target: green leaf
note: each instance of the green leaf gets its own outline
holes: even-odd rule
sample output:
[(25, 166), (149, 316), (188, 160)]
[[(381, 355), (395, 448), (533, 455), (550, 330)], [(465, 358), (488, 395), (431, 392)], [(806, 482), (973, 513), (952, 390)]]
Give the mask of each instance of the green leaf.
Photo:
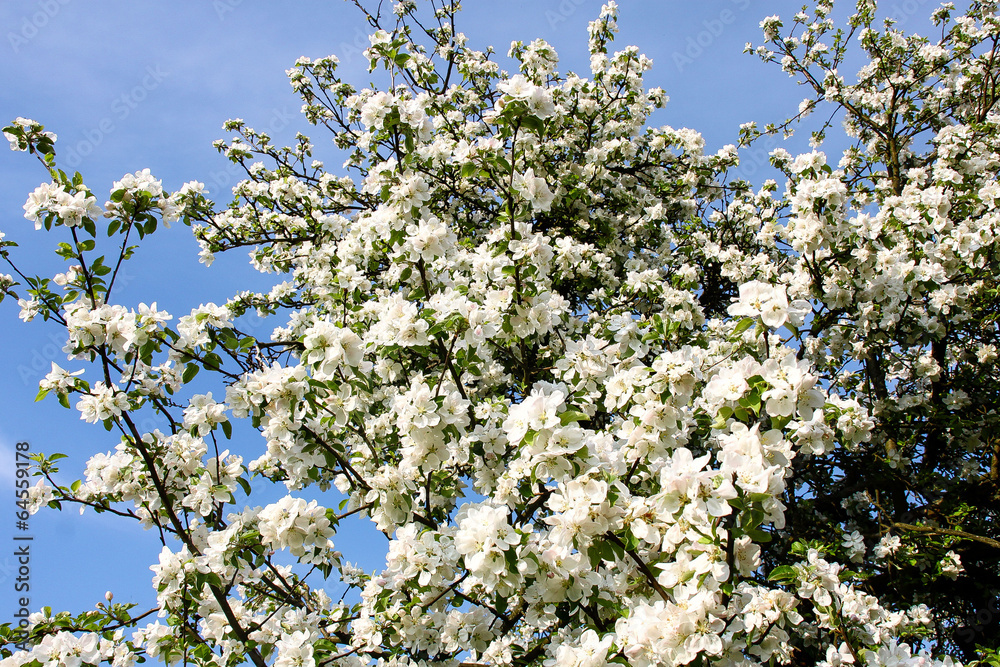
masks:
[(784, 565), (776, 567), (772, 570), (768, 577), (768, 581), (790, 581), (796, 579), (796, 571), (791, 565)]
[(739, 322), (734, 329), (733, 334), (735, 335), (739, 335), (741, 334), (756, 323), (756, 320), (752, 318), (746, 317)]
[(186, 364), (186, 366), (184, 371), (182, 375), (182, 382), (186, 384), (190, 382), (198, 373), (200, 369), (199, 365), (192, 363)]
[(626, 532), (625, 538), (623, 541), (627, 549), (634, 551), (638, 548), (639, 542), (638, 538), (628, 529)]
[(590, 547), (588, 550), (588, 557), (591, 563), (592, 569), (597, 570), (602, 560), (602, 550), (596, 541)]
[(221, 357), (217, 354), (213, 353), (205, 354), (204, 363), (205, 369), (213, 370), (217, 370), (221, 369), (222, 365), (222, 361)]
[(564, 426), (574, 422), (590, 420), (590, 417), (586, 413), (574, 410), (570, 410), (560, 415), (561, 424)]
[(544, 124), (542, 120), (535, 116), (526, 116), (522, 118), (522, 126), (540, 135), (544, 133)]
[(225, 421), (220, 424), (223, 431), (227, 439), (232, 439), (232, 425), (230, 421)]
[(756, 391), (752, 391), (752, 392), (738, 401), (739, 405), (754, 412), (759, 415), (761, 404), (760, 394)]

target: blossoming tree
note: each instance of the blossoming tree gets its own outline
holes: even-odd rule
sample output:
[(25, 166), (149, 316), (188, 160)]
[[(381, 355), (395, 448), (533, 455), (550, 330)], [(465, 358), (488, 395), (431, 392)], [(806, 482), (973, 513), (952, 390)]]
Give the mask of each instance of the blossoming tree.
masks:
[[(305, 135), (285, 148), (236, 120), (218, 149), (247, 172), (227, 207), (217, 206), (197, 182), (168, 194), (148, 171), (124, 176), (103, 206), (81, 176), (60, 171), (53, 134), (23, 118), (4, 129), (13, 149), (37, 155), (49, 177), (27, 200), (24, 217), (62, 237), (67, 271), (51, 278), (29, 275), (8, 246), (0, 250), (16, 271), (1, 282), (27, 320), (39, 315), (66, 325), (68, 369), (54, 365), (40, 389), (116, 436), (115, 449), (89, 459), (85, 479), (66, 488), (52, 478), (55, 458), (38, 457), (39, 484), (22, 496), (26, 508), (83, 504), (157, 530), (164, 544), (153, 577), (161, 620), (154, 622), (111, 600), (84, 614), (35, 614), (26, 628), (2, 627), (3, 667), (100, 664), (128, 667), (146, 655), (170, 663), (293, 667), (430, 664), (595, 667), (600, 665), (923, 664), (968, 660), (998, 647), (1000, 443), (996, 435), (1000, 128), (995, 1), (935, 10), (936, 39), (905, 34), (876, 18), (874, 1), (860, 0), (846, 27), (834, 25), (830, 0), (818, 0), (808, 13), (764, 19), (760, 58), (776, 62), (812, 92), (799, 111), (831, 110), (847, 132), (840, 155), (772, 153), (785, 184), (735, 179), (738, 148), (706, 154), (695, 130), (646, 127), (665, 94), (642, 86), (650, 62), (633, 47), (613, 52), (614, 2), (589, 26), (590, 76), (558, 73), (556, 52), (542, 40), (510, 47), (520, 71), (510, 75), (453, 29), (457, 4), (400, 2), (391, 16), (371, 14), (370, 67), (388, 72), (385, 90), (358, 89), (336, 76), (337, 59), (301, 60), (288, 73), (309, 121), (327, 129), (348, 158), (341, 176), (327, 171)], [(250, 247), (256, 268), (285, 277), (268, 293), (245, 292), (175, 318), (151, 305), (117, 305), (114, 282), (134, 240), (177, 218), (192, 225), (206, 263), (217, 253)], [(388, 538), (384, 569), (364, 572), (338, 550), (337, 526), (352, 516), (369, 520)], [(280, 324), (268, 338), (249, 335), (235, 321), (253, 310)], [(741, 143), (793, 128), (789, 123), (740, 129)], [(163, 417), (164, 429), (143, 433), (136, 415), (151, 411)], [(286, 490), (280, 501), (255, 507), (257, 492), (277, 484)], [(867, 60), (855, 77), (841, 72), (859, 53)], [(828, 141), (829, 122), (816, 126), (814, 143)], [(333, 585), (353, 592), (336, 600), (326, 591)]]

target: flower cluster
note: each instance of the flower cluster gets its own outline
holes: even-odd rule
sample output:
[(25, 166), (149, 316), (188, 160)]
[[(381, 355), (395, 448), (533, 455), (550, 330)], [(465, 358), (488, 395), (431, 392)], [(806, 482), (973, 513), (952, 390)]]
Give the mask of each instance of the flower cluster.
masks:
[(103, 211), (97, 204), (96, 198), (84, 188), (74, 191), (56, 182), (40, 184), (29, 196), (24, 206), (24, 217), (34, 223), (36, 229), (41, 229), (46, 220), (72, 227), (81, 225), (84, 218), (96, 218), (103, 215)]
[(264, 508), (257, 516), (261, 539), (264, 544), (279, 549), (288, 548), (292, 554), (303, 562), (314, 563), (326, 562), (332, 555), (332, 543), (328, 538), (334, 534), (324, 508), (317, 505), (316, 501), (307, 502), (303, 499), (286, 496), (279, 501)]
[[(823, 101), (837, 106), (851, 142), (838, 164), (821, 148), (828, 126), (816, 130), (809, 153), (771, 152), (785, 187), (770, 179), (757, 189), (731, 175), (741, 156), (734, 145), (710, 155), (696, 130), (645, 126), (667, 97), (643, 83), (651, 63), (633, 47), (612, 51), (618, 7), (610, 1), (589, 28), (590, 74), (559, 74), (556, 50), (542, 40), (511, 45), (512, 75), (453, 30), (457, 3), (436, 3), (433, 23), (410, 1), (394, 6), (395, 28), (371, 14), (370, 67), (388, 71), (386, 89), (357, 88), (339, 77), (337, 58), (300, 59), (288, 73), (308, 121), (330, 129), (351, 177), (328, 173), (303, 134), (288, 148), (235, 119), (217, 148), (247, 173), (221, 211), (193, 181), (171, 195), (147, 169), (121, 178), (102, 209), (79, 180), (54, 169), (24, 207), (29, 221), (85, 239), (59, 248), (70, 267), (20, 300), (24, 320), (41, 314), (66, 324), (69, 358), (88, 367), (70, 372), (54, 364), (40, 387), (120, 436), (115, 451), (94, 455), (77, 485), (57, 486), (50, 458), (37, 465), (50, 481), (26, 493), (26, 505), (79, 503), (154, 527), (165, 543), (152, 577), (163, 622), (145, 625), (109, 610), (79, 626), (104, 633), (68, 635), (54, 619), (37, 619), (34, 649), (4, 657), (0, 667), (119, 664), (143, 656), (210, 664), (290, 667), (441, 664), (571, 667), (689, 665), (947, 665), (970, 645), (959, 630), (1000, 582), (996, 560), (969, 546), (996, 546), (998, 527), (980, 498), (996, 496), (997, 355), (1000, 117), (992, 107), (997, 70), (988, 47), (1000, 37), (1000, 25), (987, 2), (952, 20), (948, 5), (934, 17), (948, 35), (938, 43), (875, 23), (874, 3), (860, 2), (850, 22), (867, 63), (851, 85), (837, 69), (854, 59), (846, 32), (835, 32), (829, 0), (817, 0), (813, 12), (760, 23), (769, 46), (755, 49), (814, 90), (785, 125), (740, 128), (742, 142), (793, 128)], [(158, 220), (191, 223), (206, 264), (218, 253), (250, 247), (253, 267), (277, 278), (272, 287), (172, 316), (145, 304), (133, 310), (114, 303), (117, 267), (134, 253), (124, 243), (115, 264), (95, 255), (101, 216), (108, 235), (155, 232)], [(368, 571), (344, 561), (332, 542), (344, 521), (366, 520), (386, 538), (385, 566)], [(53, 156), (52, 137), (22, 118), (6, 130), (14, 147)], [(248, 313), (266, 319), (269, 333), (241, 324)], [(983, 628), (980, 645), (1000, 646), (1000, 637)]]

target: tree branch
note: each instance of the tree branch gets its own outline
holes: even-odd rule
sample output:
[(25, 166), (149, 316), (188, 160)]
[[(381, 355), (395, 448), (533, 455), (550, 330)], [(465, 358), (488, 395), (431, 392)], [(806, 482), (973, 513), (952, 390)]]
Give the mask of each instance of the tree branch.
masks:
[(996, 549), (1000, 550), (1000, 541), (962, 531), (951, 529), (917, 525), (895, 522), (891, 526), (901, 530), (931, 534), (947, 535), (981, 543)]

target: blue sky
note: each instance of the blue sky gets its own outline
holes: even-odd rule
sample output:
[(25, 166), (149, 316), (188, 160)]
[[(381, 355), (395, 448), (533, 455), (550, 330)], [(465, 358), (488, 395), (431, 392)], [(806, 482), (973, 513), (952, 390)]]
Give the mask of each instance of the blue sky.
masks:
[[(360, 88), (371, 80), (362, 56), (367, 26), (355, 8), (342, 0), (301, 0), (293, 5), (249, 0), (208, 0), (155, 3), (148, 0), (5, 0), (0, 6), (0, 122), (23, 116), (36, 119), (58, 135), (59, 166), (79, 171), (102, 203), (113, 180), (148, 166), (169, 191), (192, 179), (206, 183), (215, 200), (223, 203), (237, 175), (211, 145), (226, 118), (239, 117), (286, 143), (301, 129), (321, 148), (325, 139), (298, 116), (299, 105), (284, 74), (298, 56), (339, 55), (342, 75)], [(621, 0), (619, 47), (635, 44), (655, 62), (646, 85), (664, 87), (671, 100), (655, 121), (702, 131), (710, 151), (735, 141), (739, 123), (776, 121), (794, 113), (803, 93), (778, 69), (741, 52), (746, 41), (759, 42), (758, 22), (768, 14), (792, 15), (802, 4), (797, 1), (712, 0), (705, 2)], [(145, 609), (155, 601), (149, 568), (161, 548), (155, 536), (126, 521), (71, 508), (60, 513), (44, 510), (32, 518), (31, 606), (84, 611), (112, 589), (118, 601), (135, 601)], [(67, 453), (62, 483), (78, 478), (89, 455), (114, 448), (117, 440), (101, 428), (84, 424), (75, 410), (64, 410), (53, 400), (33, 403), (38, 381), (55, 361), (68, 368), (58, 330), (40, 322), (20, 323), (16, 304), (5, 300), (0, 313), (0, 486), (13, 489), (14, 443), (27, 440), (35, 451)], [(238, 290), (266, 284), (247, 265), (246, 256), (220, 257), (210, 269), (200, 265), (189, 228), (177, 225), (148, 239), (129, 268), (117, 301), (129, 307), (154, 301), (177, 316), (205, 301), (221, 302)], [(599, 0), (469, 0), (457, 26), (477, 49), (491, 44), (503, 55), (513, 39), (545, 38), (560, 52), (562, 71), (588, 72), (586, 26), (600, 11)], [(50, 251), (61, 238), (36, 231), (21, 215), (26, 195), (47, 177), (41, 167), (23, 153), (0, 151), (0, 230), (22, 245), (16, 253), (32, 272), (51, 276), (65, 267)], [(0, 514), (0, 622), (15, 611), (12, 546), (15, 507), (10, 503)], [(341, 547), (347, 560), (378, 563), (385, 543), (360, 540), (360, 551)], [(889, 12), (928, 14), (933, 3), (926, 0), (903, 0)], [(765, 160), (765, 151), (744, 155), (745, 165)]]

